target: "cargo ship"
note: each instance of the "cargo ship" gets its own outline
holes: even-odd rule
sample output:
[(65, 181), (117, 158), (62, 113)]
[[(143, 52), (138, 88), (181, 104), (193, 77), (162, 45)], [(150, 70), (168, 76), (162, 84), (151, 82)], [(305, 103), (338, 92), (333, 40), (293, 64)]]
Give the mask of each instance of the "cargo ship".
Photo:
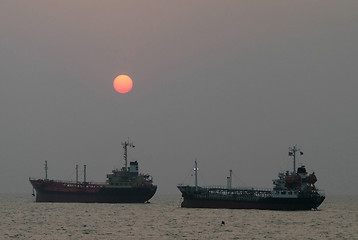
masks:
[(76, 167), (76, 181), (69, 181), (49, 180), (47, 177), (47, 160), (45, 164), (45, 179), (38, 179), (28, 178), (33, 187), (33, 195), (36, 196), (36, 202), (70, 202), (93, 203), (147, 203), (153, 196), (157, 190), (157, 186), (153, 184), (153, 180), (150, 175), (138, 173), (138, 161), (130, 162), (129, 168), (127, 165), (127, 157), (128, 147), (134, 148), (134, 144), (127, 141), (122, 142), (124, 152), (124, 166), (120, 170), (114, 169), (109, 175), (108, 173), (106, 182), (102, 183), (86, 182), (86, 165), (84, 165), (83, 181), (78, 181), (78, 164)]
[(195, 160), (195, 165), (194, 169), (195, 175), (195, 186), (184, 185), (182, 184), (177, 186), (182, 194), (182, 198), (181, 207), (186, 208), (216, 208), (239, 209), (283, 210), (308, 210), (317, 209), (324, 200), (325, 197), (322, 191), (318, 190), (315, 186), (317, 179), (314, 172), (308, 174), (304, 165), (301, 166), (296, 169), (296, 153), (303, 154), (296, 146), (289, 148), (289, 154), (293, 159), (293, 171), (284, 173), (282, 172), (278, 174), (278, 179), (273, 180), (273, 189), (255, 188), (232, 188), (232, 170), (227, 178), (227, 186), (223, 187), (200, 187), (197, 180), (198, 172), (197, 162)]

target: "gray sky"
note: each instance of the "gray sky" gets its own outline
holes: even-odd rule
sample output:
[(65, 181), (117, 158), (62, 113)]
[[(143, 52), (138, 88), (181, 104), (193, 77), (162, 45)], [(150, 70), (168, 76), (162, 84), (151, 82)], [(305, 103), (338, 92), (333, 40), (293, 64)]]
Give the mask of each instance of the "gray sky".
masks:
[[(123, 164), (121, 142), (130, 137), (137, 147), (129, 152), (129, 160), (139, 160), (140, 171), (153, 175), (159, 194), (179, 193), (175, 186), (181, 182), (192, 183), (191, 168), (196, 157), (200, 168), (199, 185), (224, 185), (230, 168), (234, 171), (233, 185), (269, 187), (279, 171), (292, 170), (292, 162), (288, 155), (288, 147), (297, 144), (305, 154), (297, 162), (305, 164), (310, 172), (315, 171), (318, 179), (317, 186), (325, 190), (326, 194), (358, 194), (357, 175), (358, 164), (356, 147), (358, 140), (358, 78), (358, 1), (305, 0), (293, 1), (117, 1), (24, 1), (2, 0), (0, 6), (0, 193), (31, 193), (32, 189), (27, 177), (44, 177), (43, 163), (48, 159), (50, 179), (75, 180), (75, 164), (87, 164), (87, 180), (104, 181), (107, 173)], [(130, 74), (134, 83), (132, 91), (126, 94), (115, 93), (112, 84), (118, 74)]]

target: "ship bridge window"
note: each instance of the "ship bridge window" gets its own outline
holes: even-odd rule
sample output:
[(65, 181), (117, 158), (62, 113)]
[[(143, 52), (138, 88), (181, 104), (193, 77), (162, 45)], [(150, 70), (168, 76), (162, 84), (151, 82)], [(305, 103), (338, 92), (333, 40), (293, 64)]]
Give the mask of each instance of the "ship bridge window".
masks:
[(286, 193), (286, 191), (281, 191), (281, 194), (285, 195)]
[(292, 195), (292, 192), (290, 191), (287, 193), (290, 195)]

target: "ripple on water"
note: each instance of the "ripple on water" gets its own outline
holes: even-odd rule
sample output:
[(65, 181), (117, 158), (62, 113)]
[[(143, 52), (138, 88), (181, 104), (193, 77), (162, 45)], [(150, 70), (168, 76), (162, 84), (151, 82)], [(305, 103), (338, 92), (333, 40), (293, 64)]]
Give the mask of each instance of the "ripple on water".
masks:
[(0, 230), (5, 239), (125, 239), (266, 239), (358, 239), (356, 228), (358, 217), (358, 198), (327, 198), (318, 211), (300, 211), (296, 212), (282, 211), (274, 211), (215, 209), (186, 209), (178, 207), (179, 196), (157, 196), (151, 200), (151, 204), (90, 204), (68, 203), (35, 203), (32, 198), (24, 197), (14, 197), (0, 198), (1, 209)]

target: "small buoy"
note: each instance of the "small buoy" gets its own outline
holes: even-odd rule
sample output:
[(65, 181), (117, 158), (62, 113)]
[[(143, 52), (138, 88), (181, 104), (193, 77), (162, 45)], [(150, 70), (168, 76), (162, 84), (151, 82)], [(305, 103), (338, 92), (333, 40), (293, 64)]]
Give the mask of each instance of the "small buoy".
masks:
[(221, 225), (225, 225), (225, 222), (223, 221), (222, 220)]

